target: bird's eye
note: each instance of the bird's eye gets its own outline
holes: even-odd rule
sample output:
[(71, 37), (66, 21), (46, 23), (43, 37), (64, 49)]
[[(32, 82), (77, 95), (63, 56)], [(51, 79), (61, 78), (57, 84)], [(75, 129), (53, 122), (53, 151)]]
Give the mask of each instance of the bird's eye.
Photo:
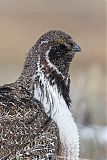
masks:
[(74, 43), (70, 43), (68, 44), (72, 47), (74, 47)]

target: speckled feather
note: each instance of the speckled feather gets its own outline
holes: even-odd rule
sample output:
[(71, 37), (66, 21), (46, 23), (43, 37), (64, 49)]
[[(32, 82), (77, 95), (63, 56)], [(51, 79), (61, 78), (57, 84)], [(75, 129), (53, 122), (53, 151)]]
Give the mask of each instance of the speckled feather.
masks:
[[(69, 95), (69, 87), (70, 83), (69, 74), (69, 66), (74, 56), (75, 52), (74, 48), (78, 51), (80, 51), (80, 48), (76, 48), (76, 44), (71, 37), (65, 33), (61, 31), (51, 31), (40, 37), (40, 38), (36, 43), (29, 51), (26, 58), (23, 69), (21, 74), (15, 83), (5, 85), (0, 88), (0, 147), (0, 160), (16, 160), (14, 159), (22, 160), (57, 160), (61, 159), (68, 160), (78, 160), (79, 150), (79, 142), (78, 131), (73, 119), (71, 113), (69, 109), (71, 102)], [(48, 111), (45, 109), (48, 108)]]
[[(36, 100), (29, 94), (26, 91), (20, 90), (20, 94), (17, 95), (18, 88), (12, 84), (13, 85), (8, 85), (1, 87), (0, 88), (0, 159), (3, 160), (8, 160), (18, 159), (29, 159), (37, 158), (41, 159), (44, 158), (49, 159), (49, 157), (55, 159), (55, 158), (58, 153), (58, 130), (56, 125), (44, 112), (42, 104)], [(54, 147), (54, 143), (55, 145), (57, 147)]]

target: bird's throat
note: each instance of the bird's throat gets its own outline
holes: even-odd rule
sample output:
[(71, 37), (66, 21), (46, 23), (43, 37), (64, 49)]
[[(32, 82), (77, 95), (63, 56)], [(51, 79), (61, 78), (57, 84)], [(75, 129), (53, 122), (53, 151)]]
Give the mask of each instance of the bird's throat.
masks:
[[(43, 104), (46, 114), (53, 119), (53, 121), (57, 124), (59, 131), (59, 135), (61, 143), (64, 149), (63, 152), (63, 156), (67, 158), (67, 160), (78, 160), (79, 146), (79, 142), (78, 131), (75, 123), (73, 119), (72, 115), (62, 94), (59, 92), (57, 84), (52, 85), (50, 82), (40, 70), (40, 74), (38, 71), (39, 76), (39, 79), (38, 83), (34, 83), (34, 98), (38, 100)], [(36, 76), (34, 76), (35, 80), (37, 75)]]

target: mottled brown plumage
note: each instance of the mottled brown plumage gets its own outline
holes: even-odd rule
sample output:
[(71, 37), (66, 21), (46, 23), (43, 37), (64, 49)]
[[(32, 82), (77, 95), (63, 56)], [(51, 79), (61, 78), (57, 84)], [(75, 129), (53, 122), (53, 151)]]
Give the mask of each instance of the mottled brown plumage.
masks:
[[(67, 149), (67, 143), (64, 143), (60, 136), (64, 134), (61, 130), (61, 126), (58, 125), (60, 121), (56, 113), (57, 105), (59, 105), (63, 102), (67, 108), (67, 113), (71, 114), (69, 110), (70, 105), (69, 88), (69, 83), (70, 83), (68, 71), (69, 71), (69, 66), (74, 56), (75, 52), (80, 51), (79, 47), (73, 40), (70, 36), (63, 32), (59, 31), (50, 31), (42, 36), (37, 42), (31, 49), (28, 53), (28, 55), (24, 64), (23, 70), (17, 81), (14, 83), (5, 85), (0, 87), (0, 160), (16, 160), (14, 159), (22, 160), (52, 160), (61, 159), (62, 155), (64, 159), (69, 160), (77, 160), (79, 147), (78, 146), (78, 136), (76, 127), (74, 127), (76, 134), (77, 139), (74, 141), (68, 140), (72, 142), (69, 144), (75, 143), (71, 151)], [(60, 109), (64, 107), (60, 107), (58, 115), (62, 110)], [(62, 97), (59, 99), (57, 97)], [(72, 120), (72, 115), (70, 119)], [(57, 103), (56, 100), (58, 99)], [(72, 132), (72, 126), (71, 129)]]
[[(2, 87), (0, 87), (0, 135), (1, 133), (0, 140), (0, 156), (1, 160), (8, 159), (12, 159), (16, 158), (16, 156), (20, 158), (21, 159), (26, 159), (28, 158), (29, 160), (38, 157), (39, 159), (44, 158), (46, 157), (46, 153), (48, 153), (47, 156), (48, 159), (48, 156), (55, 158), (58, 153), (58, 141), (59, 143), (58, 136), (58, 130), (56, 124), (48, 117), (44, 111), (42, 104), (33, 98), (24, 88), (20, 88), (20, 90), (13, 84), (9, 85), (6, 85)], [(56, 145), (56, 147), (53, 146), (54, 142)]]

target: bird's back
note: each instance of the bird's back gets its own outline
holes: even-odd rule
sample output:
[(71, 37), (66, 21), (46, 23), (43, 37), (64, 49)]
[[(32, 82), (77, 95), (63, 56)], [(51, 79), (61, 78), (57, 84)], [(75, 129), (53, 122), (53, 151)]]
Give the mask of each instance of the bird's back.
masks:
[(58, 130), (56, 124), (50, 119), (52, 118), (48, 118), (40, 102), (32, 98), (33, 97), (26, 92), (26, 96), (24, 93), (24, 90), (15, 88), (14, 85), (8, 85), (6, 86), (0, 87), (0, 159), (2, 160), (7, 159), (11, 160), (16, 159), (30, 159), (28, 160), (35, 158), (40, 159), (45, 158), (46, 160), (51, 159), (55, 159), (55, 157), (58, 153)]

